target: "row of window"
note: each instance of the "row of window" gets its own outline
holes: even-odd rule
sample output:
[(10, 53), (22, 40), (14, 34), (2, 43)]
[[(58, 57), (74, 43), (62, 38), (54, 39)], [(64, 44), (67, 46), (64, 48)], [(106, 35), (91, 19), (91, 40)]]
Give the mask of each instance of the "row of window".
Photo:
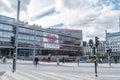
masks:
[(37, 31), (30, 29), (23, 28), (19, 27), (18, 31), (19, 29), (19, 32), (31, 34), (35, 34), (38, 35), (43, 36), (43, 32), (39, 31)]
[(9, 42), (11, 42), (11, 39), (9, 38), (1, 38), (0, 36), (0, 41)]
[[(40, 31), (35, 31), (34, 33), (34, 30), (22, 28), (20, 26), (19, 31), (20, 32), (24, 33), (28, 33), (31, 34), (29, 33), (35, 34), (41, 36), (49, 37), (48, 36), (47, 34), (50, 34), (50, 36), (56, 36), (55, 38), (58, 38), (57, 35), (55, 34), (48, 33)], [(64, 41), (68, 40), (66, 41), (73, 41), (77, 39), (73, 38), (72, 38), (64, 36), (59, 35), (59, 39)], [(44, 34), (44, 35), (43, 36), (43, 34)], [(53, 37), (51, 37), (51, 38), (52, 38)]]
[(120, 36), (115, 36), (117, 37), (112, 37), (108, 38), (108, 41), (111, 42), (116, 42), (120, 41)]
[(0, 29), (3, 30), (13, 31), (13, 27), (9, 25), (1, 24), (0, 25)]
[[(120, 48), (120, 45), (115, 45), (117, 46), (109, 46), (109, 48)], [(107, 47), (106, 46), (106, 48), (107, 48)]]
[(112, 52), (120, 52), (120, 49), (112, 49)]
[(6, 37), (11, 38), (9, 37), (13, 36), (15, 35), (11, 32), (0, 31), (0, 37)]

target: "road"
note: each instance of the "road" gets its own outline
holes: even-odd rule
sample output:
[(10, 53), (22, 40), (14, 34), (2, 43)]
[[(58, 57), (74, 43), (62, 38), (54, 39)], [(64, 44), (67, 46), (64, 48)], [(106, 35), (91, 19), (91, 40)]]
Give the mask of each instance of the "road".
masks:
[(32, 62), (30, 63), (26, 63), (22, 62), (17, 64), (17, 69), (15, 73), (12, 73), (12, 63), (2, 64), (0, 64), (1, 80), (23, 80), (21, 79), (26, 80), (120, 80), (120, 64), (114, 64), (110, 67), (109, 68), (108, 64), (99, 64), (98, 69), (98, 76), (96, 79), (94, 72), (94, 64), (92, 63), (80, 63), (80, 64), (79, 68), (76, 63), (68, 63), (62, 64), (61, 62), (59, 66), (58, 66), (54, 63), (40, 62), (38, 66), (37, 67), (32, 64)]

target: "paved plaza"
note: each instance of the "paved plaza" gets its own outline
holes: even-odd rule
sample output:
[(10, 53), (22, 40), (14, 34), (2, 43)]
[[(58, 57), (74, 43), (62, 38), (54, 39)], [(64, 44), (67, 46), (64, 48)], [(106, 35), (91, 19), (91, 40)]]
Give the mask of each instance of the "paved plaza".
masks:
[(59, 67), (55, 62), (49, 62), (51, 63), (45, 62), (39, 62), (39, 64), (36, 68), (36, 66), (32, 64), (32, 61), (18, 61), (17, 64), (17, 69), (15, 73), (12, 73), (12, 61), (8, 61), (6, 64), (0, 63), (0, 80), (120, 80), (120, 64), (112, 64), (110, 68), (108, 64), (99, 64), (98, 67), (98, 75), (97, 79), (95, 76), (94, 69), (94, 63), (80, 63), (79, 67), (77, 64), (78, 63), (64, 63), (66, 64), (60, 63)]

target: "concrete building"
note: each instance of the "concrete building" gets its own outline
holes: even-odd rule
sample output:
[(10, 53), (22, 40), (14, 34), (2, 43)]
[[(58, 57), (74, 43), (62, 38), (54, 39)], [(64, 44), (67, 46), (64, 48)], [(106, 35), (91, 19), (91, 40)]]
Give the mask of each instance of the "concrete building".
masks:
[(84, 41), (83, 42), (83, 46), (84, 56), (92, 56), (91, 50), (92, 50), (88, 43)]
[[(26, 23), (22, 22), (19, 22), (18, 25), (18, 45), (17, 43), (18, 49), (18, 58), (24, 57), (28, 57), (29, 58), (33, 56), (33, 51), (35, 48), (35, 55), (39, 55), (46, 56), (50, 55), (54, 56), (58, 55), (62, 55), (70, 57), (71, 56), (77, 56), (78, 49), (79, 50), (80, 50), (82, 46), (80, 46), (82, 39), (82, 33), (80, 29), (80, 33), (78, 38), (78, 34), (77, 36), (72, 34), (72, 32), (68, 32), (73, 35), (69, 35), (61, 32), (58, 32), (51, 30), (44, 29), (39, 26), (34, 25), (30, 25)], [(14, 51), (14, 43), (16, 28), (16, 23), (15, 19), (0, 15), (0, 56), (12, 56), (12, 55)], [(72, 30), (78, 32), (79, 32), (78, 30)]]
[(104, 41), (100, 41), (100, 43), (97, 49), (97, 52), (99, 56), (105, 56), (106, 54), (105, 48), (106, 42)]
[[(100, 41), (100, 44), (98, 45), (97, 52), (98, 56), (105, 56), (106, 55), (105, 46), (105, 41)], [(92, 50), (88, 43), (84, 41), (83, 44), (84, 55), (93, 56)]]

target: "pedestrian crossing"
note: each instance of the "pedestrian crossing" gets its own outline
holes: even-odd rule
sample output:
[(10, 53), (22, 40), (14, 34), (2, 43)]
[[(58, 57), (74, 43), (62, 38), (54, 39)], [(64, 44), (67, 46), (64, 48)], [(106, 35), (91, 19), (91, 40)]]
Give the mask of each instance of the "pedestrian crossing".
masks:
[(48, 71), (38, 71), (40, 70), (36, 71), (30, 70), (28, 71), (24, 70), (26, 71), (21, 70), (20, 71), (16, 71), (15, 73), (10, 72), (12, 71), (8, 71), (0, 78), (3, 80), (93, 80), (95, 78), (94, 75), (93, 75), (89, 74), (91, 75), (79, 74), (74, 73), (62, 72)]

